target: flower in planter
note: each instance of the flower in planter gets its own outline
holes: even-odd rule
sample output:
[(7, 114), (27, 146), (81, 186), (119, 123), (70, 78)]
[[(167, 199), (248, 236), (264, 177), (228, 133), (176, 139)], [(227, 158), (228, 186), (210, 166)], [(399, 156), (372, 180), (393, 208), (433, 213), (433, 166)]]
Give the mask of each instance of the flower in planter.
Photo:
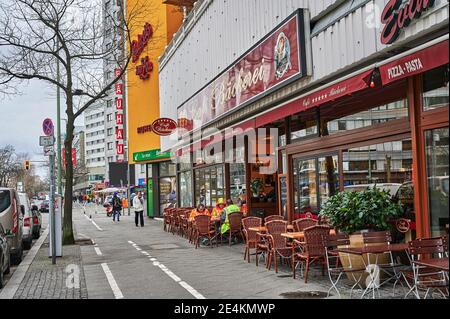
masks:
[(341, 231), (349, 234), (368, 229), (379, 231), (387, 230), (391, 228), (390, 220), (399, 216), (403, 213), (403, 208), (401, 203), (394, 201), (390, 192), (376, 187), (369, 187), (365, 191), (352, 192), (341, 192), (331, 197), (325, 202), (319, 215), (321, 218), (326, 219), (329, 224)]

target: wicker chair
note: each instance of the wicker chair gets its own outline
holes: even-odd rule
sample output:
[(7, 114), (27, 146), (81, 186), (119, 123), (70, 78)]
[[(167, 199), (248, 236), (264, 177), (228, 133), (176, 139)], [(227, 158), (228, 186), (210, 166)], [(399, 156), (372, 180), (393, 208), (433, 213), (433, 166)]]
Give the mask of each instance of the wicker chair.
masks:
[(168, 228), (170, 228), (170, 212), (172, 208), (165, 208), (163, 212), (163, 227), (164, 231), (168, 231)]
[(232, 237), (238, 235), (242, 237), (240, 238), (244, 238), (242, 231), (242, 222), (243, 214), (240, 212), (236, 212), (234, 213), (230, 213), (228, 217), (230, 229), (229, 232), (229, 246), (231, 246)]
[[(406, 294), (405, 299), (410, 293), (414, 293), (417, 299), (420, 299), (419, 289), (426, 291), (424, 298), (426, 299), (430, 291), (437, 290), (445, 297), (448, 298), (449, 293), (448, 288), (448, 278), (444, 272), (435, 270), (436, 269), (416, 265), (412, 262), (412, 268), (401, 272), (404, 279), (410, 289)], [(429, 239), (419, 239), (409, 242), (409, 255), (412, 261), (419, 260), (424, 256), (430, 256), (434, 258), (442, 258), (445, 254), (444, 243), (442, 238), (431, 238)]]
[(262, 224), (262, 219), (257, 217), (249, 217), (242, 219), (242, 224), (244, 237), (246, 244), (244, 254), (244, 260), (248, 259), (248, 263), (250, 263), (251, 248), (256, 250), (257, 242), (258, 244), (257, 237), (257, 232), (253, 231), (250, 231), (249, 228), (256, 227), (260, 227)]
[[(296, 274), (296, 268), (299, 263), (305, 264), (305, 275), (304, 273), (305, 283), (307, 283), (309, 268), (312, 263), (317, 262), (322, 262), (322, 275), (324, 275), (324, 270), (326, 262), (326, 249), (324, 243), (328, 238), (330, 230), (329, 226), (321, 225), (317, 225), (304, 229), (304, 243), (294, 240), (294, 244), (292, 248), (292, 257), (293, 277), (295, 280)], [(296, 249), (301, 248), (296, 251)]]
[(310, 218), (303, 218), (293, 221), (294, 228), (296, 232), (301, 232), (305, 229), (316, 225), (318, 224), (318, 221)]
[(265, 217), (264, 222), (266, 223), (277, 220), (277, 221), (279, 220), (283, 221), (284, 219), (284, 217), (280, 215), (273, 215)]
[[(340, 253), (334, 251), (339, 247), (349, 248), (350, 242), (349, 235), (340, 233), (334, 235), (330, 235), (324, 239), (324, 244), (326, 256), (327, 270), (330, 281), (332, 285), (328, 291), (327, 298), (330, 294), (331, 290), (335, 290), (340, 298), (341, 296), (340, 292), (338, 288), (338, 284), (343, 275), (347, 274), (352, 277), (355, 283), (350, 290), (350, 299), (351, 299), (353, 291), (358, 285), (360, 289), (363, 289), (362, 282), (363, 273), (367, 270), (363, 267), (359, 268), (354, 268), (352, 265), (352, 259), (350, 254)], [(341, 262), (345, 258), (348, 266), (344, 267)]]
[(278, 272), (277, 257), (280, 257), (281, 260), (291, 260), (292, 256), (292, 248), (287, 243), (287, 239), (281, 236), (282, 233), (287, 233), (287, 228), (288, 222), (281, 220), (274, 220), (266, 224), (269, 241), (270, 245), (269, 249), (268, 264), (268, 269), (270, 270), (273, 258), (273, 260), (276, 274)]
[[(211, 230), (211, 217), (208, 215), (199, 215), (195, 217), (195, 246), (196, 250), (199, 246), (199, 244), (200, 238), (205, 237), (203, 238), (208, 238), (210, 245), (212, 249), (212, 240), (215, 234), (215, 230)], [(216, 240), (216, 244), (217, 246), (217, 242)]]

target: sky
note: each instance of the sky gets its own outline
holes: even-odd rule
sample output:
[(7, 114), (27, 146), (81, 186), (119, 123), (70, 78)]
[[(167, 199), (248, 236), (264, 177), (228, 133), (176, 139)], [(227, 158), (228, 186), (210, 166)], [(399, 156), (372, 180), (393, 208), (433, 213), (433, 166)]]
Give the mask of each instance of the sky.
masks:
[[(0, 147), (10, 144), (15, 147), (17, 153), (28, 153), (31, 161), (42, 161), (46, 159), (43, 155), (42, 147), (39, 146), (39, 136), (44, 135), (42, 129), (42, 123), (45, 118), (51, 118), (54, 122), (56, 128), (56, 89), (42, 82), (36, 81), (23, 82), (20, 86), (21, 95), (8, 96), (6, 97), (0, 96)], [(42, 163), (34, 162), (30, 163), (36, 168), (36, 172), (44, 179), (47, 175), (47, 169), (42, 167)], [(61, 117), (65, 119), (65, 106), (63, 98), (61, 104)], [(63, 134), (65, 131), (65, 121), (61, 121)], [(82, 125), (82, 119), (77, 121), (76, 125)]]

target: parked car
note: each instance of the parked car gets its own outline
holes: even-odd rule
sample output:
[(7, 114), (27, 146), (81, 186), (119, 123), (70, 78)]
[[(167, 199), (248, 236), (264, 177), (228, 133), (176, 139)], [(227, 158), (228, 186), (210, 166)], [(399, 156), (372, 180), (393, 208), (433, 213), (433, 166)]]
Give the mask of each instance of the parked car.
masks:
[(31, 211), (32, 209), (33, 223), (33, 228), (32, 232), (33, 236), (33, 239), (38, 239), (40, 236), (40, 234), (42, 226), (42, 216), (37, 205), (32, 205)]
[(10, 272), (10, 255), (8, 242), (6, 234), (2, 225), (0, 223), (0, 289), (3, 288), (4, 282), (4, 274), (9, 274)]
[(47, 212), (48, 214), (49, 210), (49, 201), (47, 200), (43, 200), (45, 201), (42, 201), (41, 205), (39, 210), (41, 211), (39, 212)]
[(21, 206), (17, 191), (12, 188), (0, 188), (0, 222), (4, 229), (9, 247), (11, 260), (11, 264), (18, 264), (22, 261), (23, 255), (22, 230), (23, 226), (23, 217), (24, 212)]
[(33, 215), (28, 197), (25, 193), (18, 193), (19, 197), (21, 210), (23, 219), (23, 227), (22, 234), (23, 248), (28, 251), (31, 247), (33, 238)]

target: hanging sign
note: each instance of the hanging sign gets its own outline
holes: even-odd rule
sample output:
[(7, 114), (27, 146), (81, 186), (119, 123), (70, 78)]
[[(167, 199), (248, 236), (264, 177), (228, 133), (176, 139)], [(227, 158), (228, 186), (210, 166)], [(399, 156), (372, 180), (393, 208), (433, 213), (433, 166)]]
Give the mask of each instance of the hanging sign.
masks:
[(188, 131), (194, 130), (194, 122), (197, 129), (245, 106), (291, 82), (307, 75), (306, 41), (310, 41), (305, 35), (305, 14), (303, 9), (299, 9), (278, 26), (275, 30), (266, 36), (252, 48), (200, 91), (178, 108), (178, 126)]
[(169, 118), (162, 118), (155, 120), (152, 124), (152, 129), (155, 134), (162, 136), (168, 136), (172, 134), (177, 128), (177, 122)]

